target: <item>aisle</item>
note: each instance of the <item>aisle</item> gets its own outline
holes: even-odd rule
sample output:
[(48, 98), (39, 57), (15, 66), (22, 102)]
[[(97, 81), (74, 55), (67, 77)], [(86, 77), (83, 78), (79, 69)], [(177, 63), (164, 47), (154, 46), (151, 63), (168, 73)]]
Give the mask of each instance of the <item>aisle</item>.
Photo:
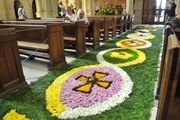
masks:
[(37, 120), (56, 120), (58, 116), (61, 119), (71, 119), (76, 118), (79, 120), (131, 120), (147, 120), (150, 118), (151, 108), (153, 107), (154, 95), (154, 88), (158, 73), (159, 56), (162, 42), (162, 29), (153, 27), (143, 27), (141, 26), (109, 42), (97, 49), (90, 52), (84, 56), (56, 70), (41, 78), (36, 82), (32, 84), (27, 88), (13, 94), (5, 99), (0, 99), (0, 103), (1, 109), (0, 116), (4, 116), (9, 110), (14, 109), (20, 114), (24, 114), (27, 118)]

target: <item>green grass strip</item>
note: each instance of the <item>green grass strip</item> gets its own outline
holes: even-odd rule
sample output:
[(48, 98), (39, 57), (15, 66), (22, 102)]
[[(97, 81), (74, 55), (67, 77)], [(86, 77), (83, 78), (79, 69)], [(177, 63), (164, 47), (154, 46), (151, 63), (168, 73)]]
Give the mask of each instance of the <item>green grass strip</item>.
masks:
[[(159, 55), (162, 41), (162, 29), (157, 29), (159, 30), (151, 33), (157, 37), (149, 41), (152, 42), (152, 47), (145, 49), (140, 50), (146, 54), (147, 60), (142, 64), (136, 65), (128, 67), (122, 67), (129, 75), (134, 83), (133, 91), (129, 99), (125, 100), (123, 103), (108, 111), (106, 111), (101, 114), (88, 117), (80, 117), (76, 120), (149, 120), (151, 109), (153, 105), (153, 99), (154, 101), (153, 95), (155, 82), (157, 78), (157, 73), (158, 75), (157, 68)], [(99, 64), (96, 59), (96, 56), (100, 51), (112, 48), (116, 48), (118, 47), (114, 44), (118, 41), (123, 39), (127, 39), (126, 35), (130, 33), (134, 33), (134, 30), (133, 30), (111, 41), (97, 49), (92, 51), (84, 56), (70, 63), (65, 65), (41, 78), (27, 87), (10, 95), (6, 98), (0, 99), (0, 120), (8, 112), (12, 109), (16, 109), (18, 113), (27, 115), (25, 117), (35, 120), (57, 120), (57, 117), (51, 117), (51, 114), (46, 110), (45, 91), (57, 77), (70, 70), (77, 67), (90, 65)]]

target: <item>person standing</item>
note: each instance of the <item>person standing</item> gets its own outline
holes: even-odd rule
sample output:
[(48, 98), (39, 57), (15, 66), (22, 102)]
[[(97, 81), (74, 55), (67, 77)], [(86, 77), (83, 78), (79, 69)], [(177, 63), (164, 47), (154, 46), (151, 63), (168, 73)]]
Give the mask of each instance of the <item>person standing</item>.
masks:
[(18, 9), (18, 15), (19, 19), (27, 19), (27, 17), (25, 13), (25, 12), (24, 8), (21, 4)]

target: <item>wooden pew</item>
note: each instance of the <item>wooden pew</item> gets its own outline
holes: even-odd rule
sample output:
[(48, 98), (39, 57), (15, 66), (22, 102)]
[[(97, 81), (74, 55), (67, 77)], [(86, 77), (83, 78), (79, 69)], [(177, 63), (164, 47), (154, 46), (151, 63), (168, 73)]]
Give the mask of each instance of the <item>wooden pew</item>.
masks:
[(127, 30), (133, 29), (132, 28), (132, 15), (128, 15), (126, 16), (127, 18), (126, 22), (127, 21), (126, 25), (127, 23), (127, 28), (126, 26)]
[(168, 38), (167, 46), (167, 50), (165, 56), (164, 69), (163, 67), (162, 81), (160, 90), (159, 105), (158, 109), (157, 120), (167, 120), (171, 118), (171, 112), (173, 109), (173, 104), (175, 96), (177, 85), (180, 75), (180, 44), (176, 36), (177, 35), (170, 35)]
[(0, 61), (1, 65), (0, 74), (0, 97), (1, 97), (8, 94), (9, 92), (13, 92), (15, 90), (27, 85), (22, 69), (21, 61), (20, 58), (17, 43), (15, 29), (13, 28), (8, 28), (4, 29), (0, 29)]
[[(35, 20), (19, 21), (3, 21), (3, 23), (12, 24), (12, 23), (21, 24), (28, 24), (41, 25), (45, 25), (51, 23), (59, 23), (59, 22), (63, 24), (63, 29), (65, 45), (66, 52), (68, 49), (75, 50), (75, 55), (76, 57), (80, 57), (84, 55), (85, 53), (86, 55), (86, 45), (85, 47), (86, 43), (84, 35), (85, 37), (85, 23), (82, 21), (77, 22), (73, 23), (62, 22), (58, 21), (62, 19), (57, 19), (57, 22), (56, 19), (52, 19), (51, 21), (51, 18), (49, 22), (49, 20)], [(93, 46), (97, 47), (97, 42), (99, 42), (99, 39), (93, 39), (93, 44), (94, 42)]]
[(122, 16), (117, 16), (117, 23), (116, 28), (116, 32), (118, 32), (119, 36), (123, 31), (121, 30), (123, 30), (122, 26), (123, 28), (122, 23)]
[(105, 17), (101, 16), (96, 17), (98, 16), (88, 16), (88, 19), (91, 20), (99, 20), (100, 22), (100, 33), (101, 31), (104, 35), (103, 38), (103, 42), (105, 42), (109, 41), (109, 19)]
[(156, 94), (156, 99), (158, 99), (160, 91), (162, 78), (163, 71), (164, 67), (164, 63), (166, 52), (168, 41), (168, 37), (171, 33), (172, 32), (171, 29), (170, 25), (167, 25), (164, 31), (164, 36), (163, 47), (161, 59), (160, 69), (158, 83), (158, 88)]
[(126, 15), (122, 15), (121, 26), (122, 26), (121, 29), (122, 27), (121, 31), (123, 32), (126, 32), (127, 28), (127, 20), (128, 20)]
[[(90, 42), (94, 44), (92, 45), (94, 49), (99, 47), (100, 46), (99, 35), (100, 25), (100, 21), (98, 20), (89, 20), (90, 24), (89, 28), (88, 26), (88, 31), (87, 33), (86, 31), (86, 36), (94, 39), (90, 40), (91, 39), (86, 40), (86, 42)], [(61, 22), (65, 24), (66, 24), (67, 27), (67, 22), (64, 22), (64, 19), (60, 18), (44, 18), (39, 21), (38, 22), (43, 22), (47, 23), (45, 22)], [(30, 20), (26, 20), (26, 22), (29, 21), (27, 22), (32, 22), (37, 23), (37, 22), (37, 21)], [(72, 24), (71, 22), (70, 24)], [(88, 36), (87, 35), (88, 32)]]
[[(109, 23), (108, 21), (108, 27), (107, 25), (108, 28), (107, 29), (109, 28), (108, 35), (109, 37), (109, 31), (112, 31), (112, 38), (116, 37), (117, 21), (118, 17), (119, 16), (88, 16), (89, 19), (104, 19), (104, 18), (108, 19)], [(104, 22), (102, 26), (102, 29), (104, 25), (107, 24), (107, 23)]]
[[(37, 50), (38, 51), (34, 53), (32, 57), (36, 57), (50, 60), (49, 67), (50, 70), (54, 69), (60, 66), (65, 63), (64, 45), (63, 36), (63, 28), (62, 24), (56, 24), (40, 25), (14, 24), (0, 24), (0, 28), (4, 28), (15, 27), (16, 31), (16, 35), (17, 37), (19, 50), (21, 54), (28, 55), (28, 56), (33, 52)], [(46, 41), (46, 43), (42, 43)]]
[[(92, 42), (93, 44), (93, 48), (95, 49), (99, 47), (100, 46), (100, 42), (99, 38), (100, 34), (100, 21), (98, 20), (89, 20), (90, 24), (88, 28), (88, 31), (86, 33), (86, 37), (88, 37), (88, 41), (87, 39), (86, 42)], [(92, 41), (91, 39), (92, 37)]]
[[(65, 48), (71, 49), (75, 49), (76, 51), (75, 55), (76, 57), (80, 57), (86, 54), (86, 45), (85, 41), (86, 43), (85, 35), (86, 37), (85, 30), (86, 32), (85, 23), (86, 22), (80, 21), (73, 23), (63, 23), (64, 39), (65, 41), (69, 41), (68, 46), (65, 46)], [(72, 43), (72, 46), (69, 46), (69, 43)]]

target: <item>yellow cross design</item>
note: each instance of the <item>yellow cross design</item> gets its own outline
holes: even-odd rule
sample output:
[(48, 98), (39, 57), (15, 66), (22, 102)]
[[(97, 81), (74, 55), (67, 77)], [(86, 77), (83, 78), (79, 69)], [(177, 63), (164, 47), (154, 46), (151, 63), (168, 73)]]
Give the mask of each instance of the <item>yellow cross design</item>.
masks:
[(87, 81), (87, 83), (83, 85), (78, 86), (78, 87), (72, 89), (75, 91), (86, 93), (91, 93), (92, 89), (95, 84), (99, 86), (100, 87), (102, 87), (106, 89), (110, 86), (112, 82), (110, 81), (104, 81), (98, 80), (105, 77), (109, 75), (106, 73), (98, 72), (94, 72), (92, 77), (87, 77), (82, 75), (77, 78), (76, 79), (76, 80), (83, 81)]

